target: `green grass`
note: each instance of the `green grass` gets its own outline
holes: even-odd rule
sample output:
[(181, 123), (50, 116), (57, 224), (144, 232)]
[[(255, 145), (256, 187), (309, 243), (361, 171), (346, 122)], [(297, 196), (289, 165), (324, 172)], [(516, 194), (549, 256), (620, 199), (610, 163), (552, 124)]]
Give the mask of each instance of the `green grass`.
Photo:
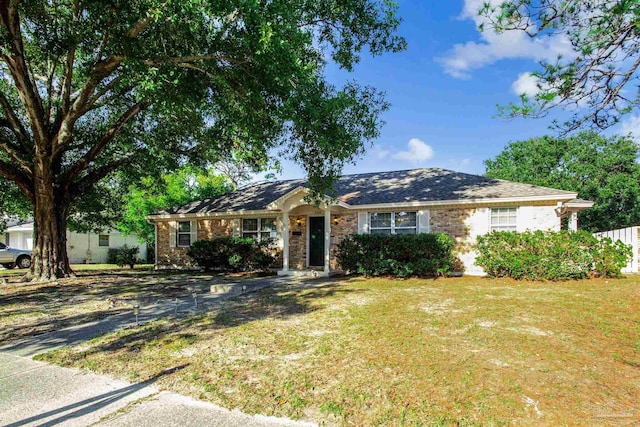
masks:
[(640, 282), (638, 278), (547, 283), (463, 277), (458, 279), (420, 280), (359, 279), (316, 282), (314, 286), (281, 286), (226, 302), (224, 310), (172, 323), (166, 320), (109, 335), (84, 344), (45, 355), (43, 359), (67, 366), (85, 367), (138, 381), (154, 378), (159, 386), (246, 412), (306, 419), (330, 425), (602, 425), (617, 417), (640, 421)]

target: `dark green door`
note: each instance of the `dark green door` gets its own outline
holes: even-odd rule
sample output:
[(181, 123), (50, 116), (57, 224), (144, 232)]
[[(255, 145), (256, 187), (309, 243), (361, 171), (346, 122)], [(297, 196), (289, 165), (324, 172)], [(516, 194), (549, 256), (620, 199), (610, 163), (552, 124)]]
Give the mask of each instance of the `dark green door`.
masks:
[(309, 266), (324, 266), (324, 245), (325, 235), (324, 217), (309, 217)]

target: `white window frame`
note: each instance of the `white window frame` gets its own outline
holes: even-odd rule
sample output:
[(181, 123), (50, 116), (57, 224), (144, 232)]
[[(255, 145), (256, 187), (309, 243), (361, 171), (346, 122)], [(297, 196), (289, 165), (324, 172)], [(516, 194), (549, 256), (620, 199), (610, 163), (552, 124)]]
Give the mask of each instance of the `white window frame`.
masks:
[[(489, 232), (498, 231), (517, 231), (518, 227), (518, 207), (508, 207), (504, 207), (490, 208), (489, 219)], [(509, 218), (513, 217), (513, 222), (506, 224), (493, 224), (494, 212), (498, 218), (505, 217)], [(511, 215), (511, 212), (514, 212), (514, 215)]]
[[(190, 247), (192, 242), (191, 235), (191, 228), (192, 224), (191, 221), (177, 221), (176, 224), (176, 247)], [(181, 244), (180, 239), (181, 234), (182, 235), (187, 235), (189, 240), (189, 243), (185, 245), (186, 244)], [(180, 224), (185, 223), (189, 225), (189, 231), (180, 231)]]
[[(276, 241), (277, 237), (272, 237), (270, 232), (277, 232), (277, 217), (262, 217), (258, 218), (241, 218), (241, 235), (243, 238), (247, 237), (251, 237), (259, 242), (263, 241), (262, 234), (266, 233), (270, 233), (270, 237), (266, 240), (272, 241)], [(247, 230), (244, 228), (245, 220), (257, 220), (257, 230)], [(262, 230), (262, 225), (264, 220), (272, 220), (274, 229), (270, 231), (266, 231)], [(245, 236), (245, 234), (251, 234), (251, 236)]]
[[(101, 247), (110, 247), (110, 235), (108, 234), (99, 234), (98, 237), (98, 246)], [(102, 244), (101, 238), (105, 237), (106, 235), (106, 245)]]
[[(393, 211), (387, 211), (383, 212), (369, 212), (368, 216), (369, 234), (377, 234), (373, 232), (376, 230), (390, 230), (390, 234), (398, 234), (395, 230), (414, 230), (416, 233), (401, 233), (404, 234), (418, 234), (418, 220), (419, 220), (417, 211), (401, 211), (397, 212)], [(405, 227), (396, 226), (396, 215), (402, 212), (409, 214), (413, 213), (415, 216), (415, 226)], [(391, 214), (391, 222), (390, 227), (373, 227), (371, 219), (373, 215), (378, 215), (380, 214)]]

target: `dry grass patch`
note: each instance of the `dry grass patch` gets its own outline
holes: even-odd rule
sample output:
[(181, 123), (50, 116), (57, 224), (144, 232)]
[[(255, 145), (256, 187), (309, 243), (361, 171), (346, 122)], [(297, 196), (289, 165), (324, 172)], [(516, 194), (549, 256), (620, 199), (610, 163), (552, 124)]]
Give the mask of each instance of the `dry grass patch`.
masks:
[(164, 320), (136, 329), (118, 332), (85, 344), (43, 356), (50, 361), (123, 376), (135, 382), (157, 377), (159, 372), (181, 368), (157, 380), (162, 387), (246, 412), (306, 419), (333, 425), (605, 425), (613, 422), (640, 422), (640, 286), (636, 277), (630, 279), (539, 283), (473, 278), (419, 280), (360, 279), (313, 282), (315, 286), (281, 286), (226, 302), (223, 310), (173, 323)]
[(60, 280), (56, 283), (41, 284), (21, 283), (24, 270), (4, 270), (11, 272), (2, 278), (7, 283), (0, 284), (0, 344), (7, 344), (26, 337), (56, 330), (67, 326), (80, 324), (129, 310), (135, 304), (146, 305), (178, 297), (190, 299), (191, 289), (197, 289), (200, 293), (209, 291), (211, 284), (237, 279), (244, 276), (224, 276), (204, 273), (184, 272), (152, 271), (150, 266), (137, 266), (135, 270), (117, 268), (111, 265), (72, 266), (78, 277)]

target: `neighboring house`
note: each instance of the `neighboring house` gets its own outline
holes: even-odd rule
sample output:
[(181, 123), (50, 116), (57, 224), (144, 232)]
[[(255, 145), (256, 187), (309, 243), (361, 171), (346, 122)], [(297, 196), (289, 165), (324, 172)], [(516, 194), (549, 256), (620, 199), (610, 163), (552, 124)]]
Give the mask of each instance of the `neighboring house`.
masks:
[[(111, 230), (100, 234), (92, 233), (79, 233), (67, 231), (67, 248), (69, 260), (72, 264), (95, 263), (106, 263), (109, 248), (118, 248), (124, 245), (139, 247), (138, 259), (146, 260), (147, 256), (147, 249), (146, 244), (140, 243), (135, 235), (125, 236), (116, 230)], [(31, 250), (33, 247), (33, 220), (30, 221), (9, 223), (4, 235), (0, 235), (0, 239), (8, 246), (20, 249), (26, 249)]]
[(306, 179), (259, 183), (217, 198), (199, 201), (149, 216), (156, 226), (156, 260), (158, 268), (190, 267), (191, 263), (185, 252), (195, 240), (223, 236), (245, 236), (260, 239), (274, 239), (281, 254), (281, 275), (294, 274), (301, 270), (312, 270), (321, 275), (328, 275), (338, 268), (335, 257), (337, 246), (346, 235), (357, 233), (376, 233), (391, 234), (433, 232), (445, 232), (456, 241), (456, 253), (464, 264), (467, 274), (483, 274), (482, 269), (474, 264), (476, 254), (472, 248), (477, 236), (496, 230), (560, 230), (562, 217), (568, 217), (569, 228), (577, 229), (577, 212), (592, 206), (593, 202), (576, 199), (577, 193), (489, 178), (436, 168), (361, 174), (343, 176), (334, 184), (334, 197), (328, 197), (316, 208), (305, 199), (309, 191)]

